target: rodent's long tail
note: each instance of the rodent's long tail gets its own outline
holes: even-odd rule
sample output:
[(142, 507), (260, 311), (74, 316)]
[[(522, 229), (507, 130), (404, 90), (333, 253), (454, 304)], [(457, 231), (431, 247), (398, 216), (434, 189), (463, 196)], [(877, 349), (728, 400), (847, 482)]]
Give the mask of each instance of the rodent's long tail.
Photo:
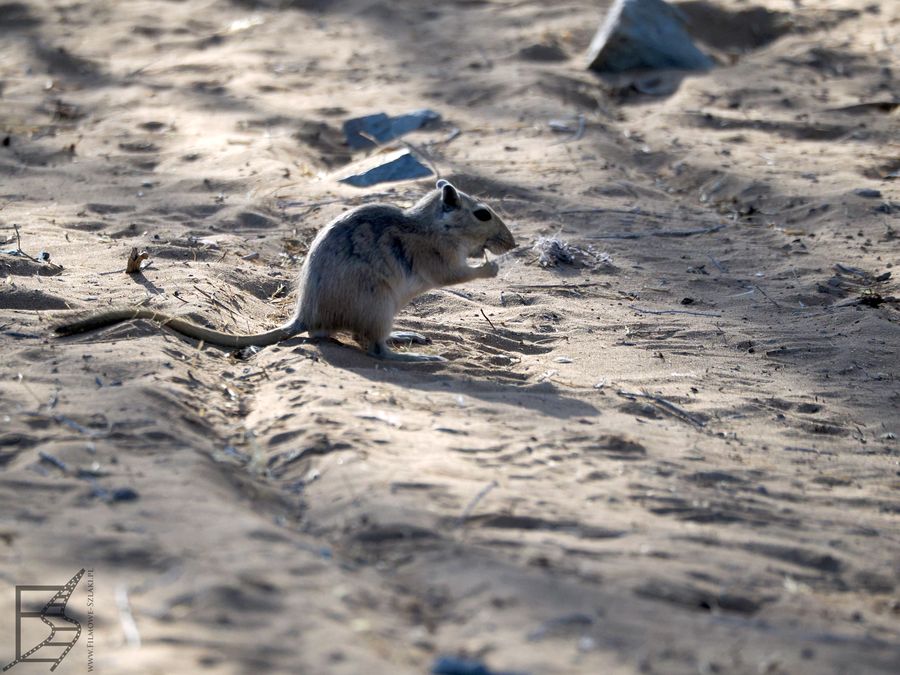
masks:
[(116, 308), (83, 315), (54, 326), (54, 332), (60, 335), (70, 335), (92, 330), (124, 321), (139, 319), (146, 319), (167, 327), (183, 335), (214, 345), (238, 348), (249, 346), (268, 346), (289, 338), (306, 330), (290, 323), (275, 329), (262, 333), (247, 335), (231, 334), (203, 327), (181, 318), (144, 308)]

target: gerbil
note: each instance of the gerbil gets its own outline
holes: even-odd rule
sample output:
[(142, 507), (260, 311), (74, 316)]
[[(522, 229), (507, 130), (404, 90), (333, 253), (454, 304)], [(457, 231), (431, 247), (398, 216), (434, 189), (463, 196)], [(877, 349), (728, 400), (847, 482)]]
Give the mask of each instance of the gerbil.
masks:
[(446, 180), (439, 180), (435, 189), (406, 211), (388, 204), (362, 205), (336, 218), (316, 235), (300, 272), (298, 302), (293, 318), (279, 328), (255, 335), (238, 335), (209, 329), (180, 318), (137, 307), (101, 311), (55, 326), (58, 334), (69, 335), (132, 319), (149, 319), (189, 337), (224, 347), (266, 346), (306, 332), (312, 337), (326, 337), (337, 331), (348, 331), (374, 357), (399, 361), (440, 361), (440, 356), (392, 352), (386, 342), (391, 339), (425, 343), (427, 338), (414, 333), (390, 333), (395, 315), (415, 297), (431, 289), (498, 275), (498, 264), (492, 261), (472, 268), (466, 259), (483, 255), (485, 249), (499, 255), (515, 247), (514, 237), (498, 215), (485, 205), (457, 189)]

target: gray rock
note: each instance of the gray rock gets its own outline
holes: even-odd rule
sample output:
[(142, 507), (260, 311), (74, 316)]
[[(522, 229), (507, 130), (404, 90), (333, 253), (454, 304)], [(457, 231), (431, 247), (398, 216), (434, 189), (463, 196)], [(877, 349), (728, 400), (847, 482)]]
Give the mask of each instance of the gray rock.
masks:
[(414, 157), (410, 151), (405, 149), (382, 155), (377, 155), (357, 164), (350, 168), (351, 173), (338, 178), (339, 181), (358, 187), (367, 187), (380, 183), (422, 178), (434, 174), (431, 170)]
[(882, 194), (879, 190), (875, 189), (867, 188), (858, 188), (853, 191), (855, 195), (865, 198), (881, 198)]
[(557, 43), (538, 43), (525, 47), (519, 51), (518, 56), (525, 60), (540, 62), (559, 62), (567, 60), (569, 56)]
[(360, 133), (373, 137), (381, 145), (402, 135), (418, 129), (430, 123), (440, 121), (440, 114), (432, 110), (422, 109), (403, 115), (391, 117), (384, 113), (379, 113), (362, 117), (350, 119), (344, 122), (343, 129), (348, 145), (354, 149), (364, 149), (374, 147), (374, 143)]
[(713, 60), (696, 47), (684, 27), (685, 19), (680, 12), (662, 0), (616, 0), (594, 38), (588, 52), (589, 69), (600, 72), (615, 73), (633, 70), (654, 69), (706, 70), (714, 66)]

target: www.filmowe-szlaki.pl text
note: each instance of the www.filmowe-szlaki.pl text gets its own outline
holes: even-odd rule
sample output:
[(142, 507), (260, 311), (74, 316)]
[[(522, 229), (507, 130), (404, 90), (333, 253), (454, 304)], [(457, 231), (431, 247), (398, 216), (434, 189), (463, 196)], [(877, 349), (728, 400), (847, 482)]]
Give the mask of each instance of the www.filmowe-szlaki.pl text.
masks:
[(87, 672), (93, 672), (94, 658), (94, 570), (89, 568), (86, 572), (87, 610), (86, 630), (87, 630), (86, 640), (87, 654)]

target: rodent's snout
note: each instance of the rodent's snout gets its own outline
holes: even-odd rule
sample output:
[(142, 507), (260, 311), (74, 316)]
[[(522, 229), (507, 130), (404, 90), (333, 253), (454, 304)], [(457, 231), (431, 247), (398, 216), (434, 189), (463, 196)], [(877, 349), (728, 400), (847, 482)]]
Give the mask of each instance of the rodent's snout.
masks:
[(485, 247), (494, 254), (500, 254), (508, 252), (516, 247), (516, 242), (511, 232), (505, 229), (486, 241)]

